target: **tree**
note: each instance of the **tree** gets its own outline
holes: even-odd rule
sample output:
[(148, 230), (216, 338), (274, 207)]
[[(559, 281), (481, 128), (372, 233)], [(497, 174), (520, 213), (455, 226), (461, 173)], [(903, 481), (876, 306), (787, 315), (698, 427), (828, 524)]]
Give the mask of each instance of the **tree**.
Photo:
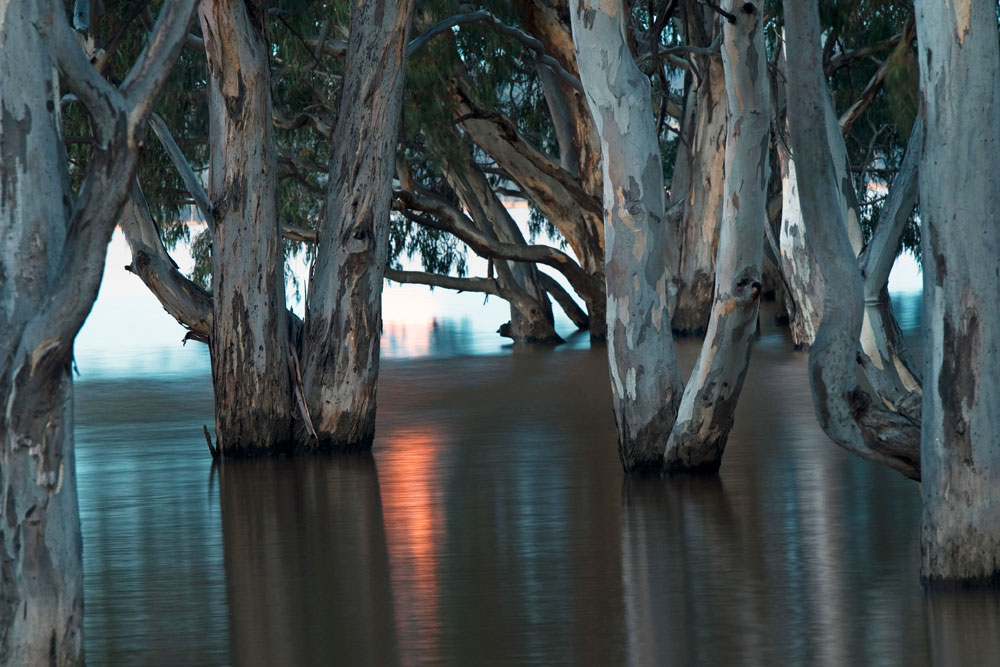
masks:
[[(815, 5), (798, 3), (785, 9), (788, 49), (788, 117), (791, 153), (797, 164), (811, 166), (797, 174), (798, 197), (805, 234), (823, 280), (822, 320), (809, 354), (809, 371), (814, 403), (821, 426), (832, 440), (855, 454), (896, 469), (908, 477), (920, 479), (919, 412), (914, 406), (920, 391), (904, 363), (896, 363), (885, 328), (895, 325), (888, 310), (865, 313), (865, 291), (881, 294), (902, 232), (899, 215), (908, 218), (903, 193), (907, 186), (906, 178), (899, 181), (899, 199), (888, 209), (862, 262), (867, 273), (863, 276), (857, 258), (857, 243), (851, 239), (852, 222), (845, 202), (850, 184), (842, 178), (843, 154), (832, 154), (829, 133), (815, 133), (815, 127), (826, 127), (831, 114), (820, 46), (820, 25)], [(881, 329), (876, 336), (873, 324)]]
[(340, 114), (334, 134), (325, 217), (309, 289), (309, 303), (304, 325), (302, 356), (303, 384), (316, 437), (316, 448), (326, 450), (369, 450), (374, 436), (375, 406), (381, 326), (381, 289), (388, 258), (388, 227), (394, 154), (402, 103), (402, 90), (407, 39), (414, 0), (370, 0), (353, 6)]
[(716, 265), (716, 289), (713, 311), (699, 360), (686, 388), (681, 383), (672, 339), (671, 316), (676, 287), (667, 253), (678, 251), (665, 217), (661, 160), (649, 105), (649, 80), (639, 72), (627, 46), (625, 5), (594, 6), (584, 1), (571, 12), (581, 75), (601, 141), (604, 186), (609, 358), (621, 460), (627, 472), (717, 471), (749, 359), (750, 343), (756, 326), (768, 177), (770, 107), (761, 11), (750, 1), (720, 12), (725, 17), (723, 58), (729, 110), (723, 228)]
[[(180, 49), (195, 8), (195, 0), (180, 0), (166, 4), (145, 48), (119, 89), (108, 83), (90, 63), (68, 25), (63, 2), (8, 2), (0, 11), (0, 200), (0, 401), (4, 407), (0, 417), (0, 490), (5, 516), (0, 534), (0, 661), (4, 664), (75, 664), (83, 662), (82, 618), (83, 614), (81, 541), (74, 466), (71, 370), (74, 338), (90, 311), (102, 277), (106, 248), (136, 169), (138, 151), (151, 105)], [(59, 80), (66, 84), (88, 112), (94, 132), (93, 156), (75, 198), (71, 192), (60, 128)]]
[(1000, 401), (1000, 374), (997, 369), (1000, 340), (1000, 278), (996, 267), (1000, 249), (1000, 115), (1000, 53), (998, 49), (996, 5), (985, 0), (956, 1), (953, 6), (917, 0), (917, 22), (922, 103), (926, 111), (927, 130), (920, 179), (924, 267), (925, 359), (921, 446), (923, 515), (922, 543), (922, 577), (931, 582), (996, 583), (1000, 577), (1000, 450), (997, 406)]
[(271, 43), (267, 33), (267, 3), (247, 3), (242, 0), (222, 0), (202, 4), (199, 13), (209, 73), (209, 195), (211, 202), (213, 316), (209, 342), (213, 378), (217, 448), (223, 457), (255, 456), (295, 448), (292, 372), (285, 306), (283, 256), (278, 219), (276, 146), (273, 138), (269, 56)]

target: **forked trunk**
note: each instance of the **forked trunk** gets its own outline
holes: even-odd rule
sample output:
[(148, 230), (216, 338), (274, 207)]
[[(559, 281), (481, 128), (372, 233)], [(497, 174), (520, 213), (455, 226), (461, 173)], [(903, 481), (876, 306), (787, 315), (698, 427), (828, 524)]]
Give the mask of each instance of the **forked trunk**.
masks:
[(997, 356), (1000, 349), (1000, 274), (996, 268), (1000, 254), (1000, 50), (997, 43), (996, 4), (985, 0), (958, 0), (948, 4), (920, 0), (916, 3), (922, 98), (927, 122), (925, 150), (920, 172), (922, 239), (924, 258), (924, 383), (921, 444), (923, 516), (922, 539), (922, 576), (927, 580), (963, 584), (1000, 583), (1000, 410), (1000, 375)]
[(266, 4), (247, 3), (242, 0), (213, 0), (202, 3), (199, 10), (209, 70), (210, 152), (209, 192), (215, 221), (212, 251), (214, 314), (209, 342), (215, 401), (215, 423), (219, 455), (225, 458), (271, 455), (294, 447), (294, 419), (284, 291), (283, 253), (277, 217), (277, 164), (272, 128)]
[(341, 111), (334, 134), (326, 212), (312, 276), (304, 331), (302, 372), (306, 398), (317, 439), (314, 446), (322, 450), (358, 451), (371, 448), (374, 432), (381, 323), (381, 297), (383, 278), (388, 256), (388, 227), (396, 141), (401, 109), (405, 51), (414, 0), (362, 0), (352, 6), (349, 46), (341, 96)]

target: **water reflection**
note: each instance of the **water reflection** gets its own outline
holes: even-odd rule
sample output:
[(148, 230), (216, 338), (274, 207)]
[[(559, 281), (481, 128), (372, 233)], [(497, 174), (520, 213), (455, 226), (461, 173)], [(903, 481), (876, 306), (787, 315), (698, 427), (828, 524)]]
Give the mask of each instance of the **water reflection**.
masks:
[[(1000, 596), (992, 592), (923, 593), (919, 584), (919, 490), (911, 481), (847, 454), (825, 439), (813, 415), (804, 354), (791, 351), (787, 336), (764, 316), (724, 463), (717, 479), (622, 480), (617, 456), (604, 349), (501, 347), (498, 354), (466, 355), (461, 328), (426, 340), (443, 358), (387, 359), (383, 365), (374, 457), (228, 463), (211, 479), (201, 426), (211, 423), (211, 388), (207, 374), (195, 366), (179, 381), (175, 365), (157, 377), (143, 363), (108, 363), (135, 376), (87, 375), (77, 388), (78, 457), (85, 558), (88, 656), (94, 664), (194, 665), (351, 664), (693, 664), (983, 664), (1000, 656)], [(896, 309), (907, 326), (919, 327), (919, 303), (903, 302)], [(690, 341), (679, 344), (681, 365), (690, 369), (699, 345)]]
[(227, 462), (218, 469), (232, 663), (237, 665), (390, 664), (397, 662), (393, 606), (378, 480), (372, 457), (347, 457), (304, 460)]

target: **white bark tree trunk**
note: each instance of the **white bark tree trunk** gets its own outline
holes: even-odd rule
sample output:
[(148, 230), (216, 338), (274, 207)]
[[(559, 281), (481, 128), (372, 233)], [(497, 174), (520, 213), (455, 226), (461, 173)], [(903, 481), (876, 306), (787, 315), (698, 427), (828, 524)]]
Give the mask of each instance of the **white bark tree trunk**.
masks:
[(266, 3), (252, 4), (239, 0), (216, 0), (202, 3), (199, 11), (209, 71), (210, 154), (209, 159), (209, 196), (213, 204), (212, 280), (215, 313), (209, 341), (215, 402), (215, 425), (218, 454), (225, 458), (269, 455), (294, 447), (294, 418), (284, 289), (283, 252), (277, 216), (277, 167), (272, 122)]
[(908, 412), (884, 401), (868, 382), (860, 382), (857, 371), (861, 332), (864, 319), (864, 286), (849, 225), (848, 207), (844, 205), (845, 180), (839, 177), (836, 155), (830, 151), (830, 138), (814, 131), (825, 124), (829, 111), (829, 96), (821, 64), (820, 29), (814, 1), (786, 7), (788, 74), (788, 116), (792, 153), (798, 165), (810, 165), (808, 173), (798, 173), (799, 199), (805, 231), (824, 282), (823, 317), (809, 355), (809, 369), (814, 403), (821, 426), (830, 438), (853, 453), (893, 468), (912, 478), (919, 478), (918, 432)]
[(664, 217), (664, 191), (660, 155), (650, 103), (650, 83), (632, 61), (626, 39), (626, 7), (620, 2), (599, 4), (584, 0), (570, 9), (578, 66), (601, 142), (605, 213), (605, 272), (607, 292), (608, 352), (621, 461), (627, 472), (661, 472), (666, 439), (673, 423), (682, 390), (671, 333), (671, 312), (676, 293), (665, 250), (674, 244)]
[(742, 0), (725, 4), (737, 23), (725, 22), (722, 52), (728, 114), (725, 156), (724, 209), (714, 276), (715, 294), (708, 329), (696, 364), (686, 386), (665, 453), (666, 471), (717, 471), (734, 419), (735, 410), (747, 369), (758, 316), (768, 185), (771, 173), (769, 164), (771, 111), (769, 81), (760, 6)]
[(1000, 252), (1000, 50), (997, 43), (996, 4), (985, 0), (957, 0), (948, 4), (918, 0), (916, 4), (922, 98), (927, 122), (925, 149), (920, 174), (922, 237), (924, 260), (924, 380), (921, 450), (923, 487), (922, 574), (925, 580), (970, 584), (996, 584), (1000, 579), (1000, 401), (1000, 274), (997, 269)]
[(318, 438), (315, 446), (322, 450), (356, 451), (370, 449), (374, 433), (381, 322), (381, 290), (388, 257), (388, 229), (392, 175), (401, 105), (405, 55), (413, 0), (362, 0), (352, 6), (349, 46), (342, 92), (342, 107), (334, 134), (326, 214), (310, 286), (303, 345), (303, 381), (310, 413)]

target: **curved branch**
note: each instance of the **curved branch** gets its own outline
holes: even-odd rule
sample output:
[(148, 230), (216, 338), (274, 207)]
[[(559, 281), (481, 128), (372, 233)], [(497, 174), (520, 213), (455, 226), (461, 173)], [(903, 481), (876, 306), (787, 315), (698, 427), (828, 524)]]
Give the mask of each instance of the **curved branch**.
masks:
[(418, 284), (455, 290), (459, 292), (477, 292), (501, 296), (501, 290), (496, 280), (492, 278), (463, 278), (425, 272), (413, 271), (404, 271), (387, 268), (385, 272), (385, 279), (404, 284)]
[(558, 249), (542, 245), (525, 245), (497, 242), (487, 238), (458, 210), (446, 201), (429, 195), (397, 190), (393, 193), (397, 201), (405, 208), (430, 213), (432, 216), (420, 216), (414, 219), (423, 225), (451, 233), (464, 242), (478, 254), (484, 257), (545, 264), (560, 271), (580, 295), (586, 299), (593, 296), (600, 287), (596, 278), (585, 271), (570, 257)]
[(132, 253), (133, 259), (131, 264), (125, 268), (139, 277), (170, 315), (194, 334), (192, 338), (206, 343), (211, 332), (213, 308), (212, 295), (181, 274), (177, 267), (163, 246), (154, 224), (144, 196), (137, 181), (133, 179), (130, 189), (130, 197), (121, 220), (121, 226)]
[(489, 24), (499, 33), (514, 39), (527, 49), (534, 52), (536, 61), (544, 64), (550, 68), (559, 76), (575, 89), (583, 93), (583, 86), (579, 79), (567, 70), (553, 57), (545, 53), (544, 45), (539, 40), (517, 28), (505, 24), (487, 10), (477, 10), (471, 12), (455, 15), (439, 22), (417, 37), (410, 41), (407, 47), (407, 58), (412, 57), (415, 52), (436, 37), (448, 31), (455, 26), (477, 22), (484, 22)]

